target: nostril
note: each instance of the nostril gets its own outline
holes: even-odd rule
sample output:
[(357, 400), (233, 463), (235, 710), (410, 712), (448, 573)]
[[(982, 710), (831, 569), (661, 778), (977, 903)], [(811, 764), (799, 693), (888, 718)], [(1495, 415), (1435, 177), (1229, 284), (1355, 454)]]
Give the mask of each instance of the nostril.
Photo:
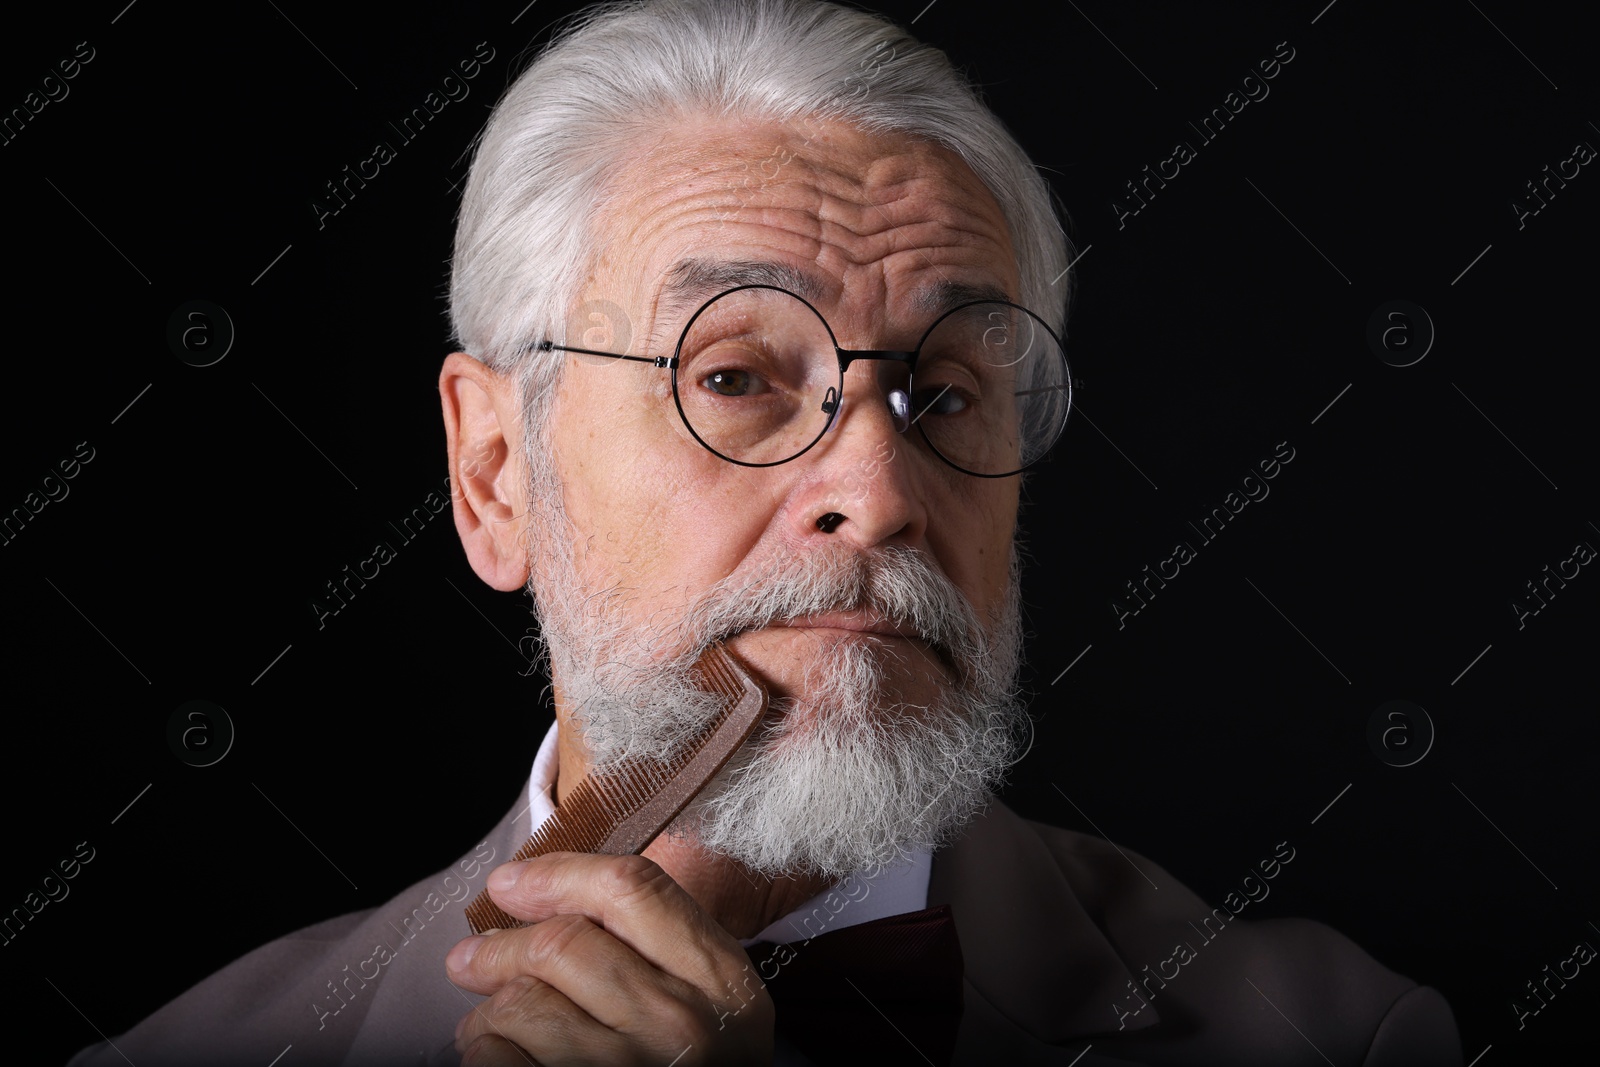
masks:
[(830, 534), (847, 518), (838, 512), (830, 512), (817, 519), (816, 525), (822, 532)]

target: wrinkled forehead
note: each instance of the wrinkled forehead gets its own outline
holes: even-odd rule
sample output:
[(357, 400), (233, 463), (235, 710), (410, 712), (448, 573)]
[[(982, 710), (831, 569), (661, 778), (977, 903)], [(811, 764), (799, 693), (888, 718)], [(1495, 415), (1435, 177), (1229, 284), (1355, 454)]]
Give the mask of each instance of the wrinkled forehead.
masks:
[(641, 141), (612, 175), (594, 225), (597, 246), (589, 294), (603, 289), (649, 320), (652, 335), (672, 335), (704, 300), (737, 285), (768, 284), (791, 290), (815, 304), (831, 320), (925, 319), (965, 299), (1018, 299), (1020, 284), (1008, 223), (990, 191), (957, 154), (924, 139), (819, 120), (687, 120)]

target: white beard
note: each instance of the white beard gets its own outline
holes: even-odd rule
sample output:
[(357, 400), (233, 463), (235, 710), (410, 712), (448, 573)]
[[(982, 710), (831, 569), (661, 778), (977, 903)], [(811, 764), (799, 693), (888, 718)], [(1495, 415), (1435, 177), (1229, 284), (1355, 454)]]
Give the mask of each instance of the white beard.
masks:
[[(873, 641), (845, 641), (806, 677), (800, 697), (773, 703), (775, 712), (674, 823), (672, 829), (764, 876), (818, 874), (836, 877), (893, 864), (915, 850), (945, 844), (984, 805), (1020, 752), (1032, 726), (1015, 692), (1022, 645), (1017, 551), (1013, 548), (1007, 596), (990, 628), (983, 627), (965, 597), (921, 552), (896, 545), (865, 552), (827, 545), (747, 567), (703, 593), (676, 620), (628, 619), (625, 590), (587, 591), (573, 562), (570, 537), (562, 530), (545, 539), (545, 589), (531, 581), (553, 675), (596, 769), (608, 769), (627, 759), (669, 759), (719, 712), (723, 701), (695, 687), (691, 668), (711, 642), (802, 615), (870, 608), (911, 626), (948, 661), (956, 678), (927, 708), (897, 700), (886, 684), (894, 649)], [(553, 526), (567, 525), (557, 510)]]

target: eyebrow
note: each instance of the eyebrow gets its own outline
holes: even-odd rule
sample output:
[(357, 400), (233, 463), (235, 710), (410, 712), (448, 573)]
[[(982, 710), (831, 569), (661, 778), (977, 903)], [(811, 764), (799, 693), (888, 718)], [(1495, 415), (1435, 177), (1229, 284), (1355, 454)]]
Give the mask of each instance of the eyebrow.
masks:
[(690, 258), (678, 261), (667, 271), (657, 308), (657, 323), (681, 323), (690, 307), (732, 288), (749, 285), (767, 285), (789, 290), (814, 303), (821, 301), (825, 289), (822, 282), (810, 274), (788, 265), (771, 261), (749, 260), (724, 261)]
[(980, 301), (999, 301), (1012, 302), (1013, 298), (1003, 287), (990, 284), (971, 284), (942, 280), (936, 283), (917, 290), (913, 297), (913, 306), (920, 312), (931, 316), (940, 314), (962, 304)]

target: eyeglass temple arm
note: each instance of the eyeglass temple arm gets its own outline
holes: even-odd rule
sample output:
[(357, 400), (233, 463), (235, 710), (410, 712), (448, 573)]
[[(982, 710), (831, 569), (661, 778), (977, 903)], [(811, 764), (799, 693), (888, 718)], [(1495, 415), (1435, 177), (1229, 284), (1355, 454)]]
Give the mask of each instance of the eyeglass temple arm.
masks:
[(547, 351), (556, 350), (651, 364), (659, 368), (675, 368), (678, 358), (665, 356), (643, 357), (556, 344), (547, 340), (538, 343), (535, 347), (537, 351)]

